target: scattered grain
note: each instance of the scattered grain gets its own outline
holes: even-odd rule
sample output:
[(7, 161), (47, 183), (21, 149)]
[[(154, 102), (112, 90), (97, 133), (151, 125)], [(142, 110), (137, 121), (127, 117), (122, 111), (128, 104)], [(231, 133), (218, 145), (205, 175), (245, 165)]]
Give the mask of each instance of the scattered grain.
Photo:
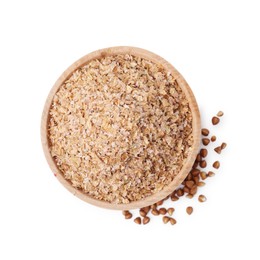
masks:
[(158, 216), (160, 214), (158, 210), (156, 209), (152, 209), (151, 213), (155, 216)]
[(186, 210), (187, 214), (191, 215), (193, 212), (193, 208), (190, 206), (186, 208)]
[(206, 168), (207, 164), (205, 160), (204, 160), (200, 162), (200, 167), (202, 168)]
[(210, 139), (206, 138), (203, 138), (202, 141), (203, 145), (207, 146), (210, 142)]
[(160, 207), (159, 212), (161, 215), (165, 215), (167, 212), (166, 208), (161, 208)]
[(174, 211), (176, 210), (173, 208), (168, 208), (168, 210), (167, 211), (170, 216), (172, 216)]
[(219, 123), (220, 119), (219, 118), (214, 116), (212, 119), (212, 123), (213, 125), (217, 125)]
[(131, 215), (133, 214), (129, 212), (125, 214), (125, 219), (131, 219), (133, 215)]
[(122, 213), (124, 216), (129, 213), (131, 213), (127, 210), (123, 210)]
[(208, 153), (207, 149), (201, 149), (200, 152), (201, 157), (205, 158), (208, 154)]
[(170, 221), (171, 225), (175, 225), (177, 222), (174, 218), (170, 218)]
[(200, 179), (199, 176), (195, 176), (194, 178), (193, 176), (193, 180), (197, 186), (197, 184), (198, 184)]
[(218, 117), (221, 117), (225, 114), (221, 111), (219, 111), (217, 114)]
[(156, 204), (154, 204), (152, 205), (151, 206), (152, 211), (153, 209), (157, 209), (157, 205)]
[(200, 181), (198, 184), (198, 187), (202, 187), (205, 186), (205, 182)]
[(226, 148), (227, 144), (226, 143), (222, 143), (221, 146), (221, 148), (222, 150)]
[(215, 140), (217, 139), (215, 135), (214, 135), (211, 137), (211, 141), (213, 142), (217, 141)]
[(162, 201), (158, 201), (156, 204), (156, 206), (161, 206), (163, 204), (164, 200), (160, 200)]
[(182, 190), (181, 188), (177, 190), (176, 194), (180, 197), (184, 195), (184, 193), (183, 188)]
[(145, 225), (149, 223), (150, 222), (150, 218), (146, 216), (143, 218), (143, 224)]
[(220, 162), (219, 161), (215, 161), (213, 164), (213, 166), (216, 170), (217, 169), (220, 167)]
[(197, 192), (197, 186), (193, 186), (190, 190), (190, 194), (193, 195), (195, 195)]
[(190, 190), (194, 185), (195, 184), (194, 181), (190, 180), (192, 181), (187, 181), (185, 182), (185, 186), (189, 188)]
[(209, 134), (209, 130), (205, 128), (204, 127), (201, 131), (202, 135), (204, 136), (208, 136)]
[(191, 172), (192, 175), (194, 176), (198, 176), (200, 174), (200, 170), (198, 169), (193, 169)]
[(189, 188), (185, 186), (186, 187), (183, 187), (184, 194), (185, 193), (189, 193), (190, 191), (190, 189)]
[(135, 223), (140, 225), (141, 223), (141, 218), (139, 217), (135, 218), (134, 221)]
[(167, 216), (164, 216), (162, 219), (164, 224), (167, 224), (170, 220), (171, 219)]
[(198, 167), (199, 163), (200, 162), (196, 162), (196, 160), (192, 167), (194, 169), (196, 169)]
[(196, 162), (200, 162), (202, 158), (200, 154), (198, 154), (196, 158)]
[(204, 180), (208, 177), (207, 176), (206, 172), (200, 172), (200, 176), (202, 180)]
[(172, 201), (176, 201), (180, 199), (175, 195), (172, 195), (171, 198)]
[(214, 150), (216, 153), (221, 154), (221, 150), (222, 150), (220, 146), (219, 146), (215, 148), (214, 149)]
[(144, 217), (148, 214), (142, 209), (140, 209), (139, 212), (140, 216)]
[(201, 202), (205, 202), (207, 200), (205, 196), (203, 195), (199, 195), (198, 199), (200, 203)]
[(152, 206), (146, 206), (148, 207), (144, 207), (140, 209), (143, 210), (147, 215), (149, 211), (150, 211), (151, 207)]
[(212, 177), (215, 176), (215, 173), (211, 171), (209, 171), (207, 175), (208, 177)]

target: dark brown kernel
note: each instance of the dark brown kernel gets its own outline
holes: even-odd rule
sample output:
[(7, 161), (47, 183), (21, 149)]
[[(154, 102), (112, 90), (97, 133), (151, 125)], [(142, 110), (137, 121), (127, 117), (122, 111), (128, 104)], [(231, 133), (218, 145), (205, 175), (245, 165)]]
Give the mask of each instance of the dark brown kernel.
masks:
[(212, 177), (215, 176), (215, 173), (211, 171), (209, 171), (207, 175), (208, 177)]
[(220, 146), (219, 146), (215, 148), (214, 147), (214, 151), (219, 154), (220, 154), (222, 150)]
[(222, 150), (226, 148), (227, 144), (226, 143), (222, 143), (221, 146), (221, 148)]
[(157, 209), (153, 209), (151, 212), (154, 216), (158, 216), (160, 214), (158, 210)]
[(184, 193), (189, 193), (190, 189), (189, 188), (185, 186), (183, 189)]
[(170, 220), (171, 219), (167, 216), (164, 216), (162, 219), (164, 224), (168, 223)]
[(205, 202), (207, 200), (205, 196), (203, 195), (199, 195), (198, 200), (201, 202)]
[(125, 219), (131, 219), (132, 217), (132, 213), (129, 212), (125, 214)]
[(141, 219), (142, 218), (138, 217), (134, 219), (134, 222), (139, 225), (141, 224)]
[(180, 199), (175, 195), (172, 195), (171, 198), (172, 201), (176, 201)]
[(188, 215), (191, 215), (193, 211), (193, 208), (190, 206), (186, 208), (186, 211)]
[(200, 162), (201, 160), (202, 159), (200, 154), (198, 154), (196, 158), (196, 162)]
[(201, 149), (200, 152), (200, 156), (204, 158), (208, 155), (208, 153), (207, 149)]
[(144, 217), (148, 214), (142, 209), (141, 210), (140, 208), (139, 213), (142, 217)]
[(184, 193), (182, 189), (178, 189), (176, 193), (178, 197), (179, 196), (180, 197), (184, 195)]
[(170, 218), (170, 221), (171, 225), (175, 225), (177, 222), (174, 218)]
[(193, 195), (195, 195), (197, 191), (197, 186), (193, 186), (190, 190), (190, 194)]
[(203, 138), (202, 141), (203, 145), (207, 146), (210, 142), (210, 139), (206, 138)]
[(201, 131), (202, 135), (204, 136), (208, 136), (209, 132), (209, 130), (205, 128), (204, 127)]
[(200, 174), (200, 170), (196, 169), (193, 169), (191, 172), (192, 175), (194, 176), (198, 176)]
[(217, 137), (213, 135), (211, 138), (211, 141), (214, 142), (215, 142), (217, 138), (215, 138)]
[(220, 119), (217, 117), (213, 117), (212, 119), (212, 123), (213, 125), (217, 125), (219, 123)]
[(163, 204), (163, 200), (159, 201), (155, 204), (158, 206), (161, 206)]
[(165, 215), (167, 212), (168, 211), (164, 208), (160, 208), (159, 211), (159, 212), (161, 215)]
[(201, 172), (200, 175), (201, 179), (204, 180), (207, 178), (207, 174), (205, 172)]
[(198, 182), (199, 184), (199, 176), (195, 176), (194, 178), (193, 176), (193, 180), (197, 186)]
[(200, 167), (202, 168), (206, 168), (207, 164), (205, 160), (204, 160), (200, 162)]
[(186, 181), (185, 184), (185, 186), (189, 188), (189, 189), (192, 188), (195, 183), (193, 182), (195, 181)]
[(174, 208), (169, 208), (167, 211), (167, 212), (171, 217), (172, 215), (175, 210)]
[(219, 161), (215, 161), (213, 164), (213, 166), (216, 170), (217, 169), (220, 167), (220, 162)]
[(143, 218), (143, 224), (145, 225), (149, 223), (150, 222), (150, 218), (146, 216)]

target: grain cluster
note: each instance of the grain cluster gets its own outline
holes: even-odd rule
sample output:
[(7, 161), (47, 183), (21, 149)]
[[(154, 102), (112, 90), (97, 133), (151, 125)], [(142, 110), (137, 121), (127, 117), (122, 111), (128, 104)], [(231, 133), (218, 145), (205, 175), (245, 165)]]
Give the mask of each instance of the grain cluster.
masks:
[[(161, 66), (145, 59), (130, 55), (113, 55), (94, 60), (76, 70), (64, 83), (58, 90), (53, 99), (49, 115), (48, 134), (51, 154), (61, 172), (65, 177), (76, 188), (96, 199), (113, 203), (124, 204), (143, 199), (160, 191), (172, 181), (181, 169), (186, 159), (190, 153), (193, 142), (192, 129), (192, 116), (188, 101), (175, 78)], [(125, 218), (130, 218), (129, 213)], [(150, 221), (146, 219), (146, 224)]]
[[(205, 169), (207, 166), (208, 155), (217, 155), (212, 153), (212, 150), (208, 150), (208, 146), (210, 142), (214, 143), (217, 139), (215, 135), (212, 135), (210, 139), (208, 137), (205, 143), (205, 136), (210, 136), (210, 131), (206, 128), (201, 129), (201, 136), (202, 146), (194, 162), (191, 170), (185, 179), (179, 187), (168, 196), (162, 200), (147, 207), (143, 208), (139, 210), (140, 217), (135, 217), (134, 222), (138, 224), (142, 224), (142, 217), (144, 225), (145, 219), (143, 218), (149, 218), (149, 223), (150, 221), (149, 213), (154, 216), (161, 216), (164, 224), (171, 223), (169, 224), (175, 225), (177, 222), (175, 218), (173, 218), (175, 210), (171, 205), (167, 210), (165, 207), (161, 207), (165, 202), (171, 200), (173, 204), (185, 195), (190, 199), (196, 198), (196, 195), (200, 192), (198, 192), (201, 187), (205, 186), (205, 179), (215, 176), (215, 172), (211, 171), (206, 172)], [(214, 150), (218, 155), (226, 148), (227, 144), (223, 142), (222, 144), (214, 148)], [(206, 195), (200, 194), (197, 196), (197, 200), (201, 203), (203, 203), (207, 201)], [(191, 205), (186, 208), (186, 213), (189, 215), (193, 214), (194, 209)], [(220, 168), (220, 161), (215, 161), (211, 166), (217, 170)], [(219, 120), (214, 119), (215, 123), (216, 121), (220, 122), (219, 116), (220, 118), (225, 114), (221, 111), (217, 113), (217, 117)], [(131, 212), (127, 210), (127, 214), (125, 214), (125, 218), (129, 219), (133, 216)], [(129, 218), (126, 216), (131, 216)], [(213, 124), (214, 126), (217, 124)]]

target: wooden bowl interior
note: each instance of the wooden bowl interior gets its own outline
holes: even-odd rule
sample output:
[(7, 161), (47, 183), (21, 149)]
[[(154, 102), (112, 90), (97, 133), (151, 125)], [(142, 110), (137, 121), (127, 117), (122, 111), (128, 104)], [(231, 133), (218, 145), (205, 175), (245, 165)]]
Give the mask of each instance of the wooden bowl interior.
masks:
[[(41, 137), (44, 153), (48, 163), (51, 169), (60, 182), (71, 192), (76, 196), (84, 201), (100, 207), (119, 210), (126, 210), (148, 206), (164, 198), (174, 191), (183, 181), (191, 169), (196, 157), (200, 143), (200, 129), (201, 131), (199, 110), (194, 96), (189, 86), (180, 73), (168, 62), (159, 56), (146, 50), (134, 47), (112, 47), (93, 52), (83, 57), (71, 65), (58, 79), (51, 90), (47, 98), (42, 115), (41, 128)], [(189, 103), (192, 113), (193, 120), (192, 124), (194, 141), (191, 152), (181, 170), (170, 184), (161, 191), (142, 200), (129, 203), (130, 204), (115, 204), (95, 199), (89, 196), (85, 193), (75, 188), (71, 185), (70, 181), (66, 180), (53, 159), (50, 153), (48, 137), (48, 133), (49, 111), (55, 94), (64, 81), (70, 77), (74, 71), (83, 66), (94, 59), (98, 59), (107, 55), (115, 55), (118, 54), (129, 54), (141, 57), (163, 66), (166, 70), (170, 71), (177, 81), (182, 90), (185, 94)]]

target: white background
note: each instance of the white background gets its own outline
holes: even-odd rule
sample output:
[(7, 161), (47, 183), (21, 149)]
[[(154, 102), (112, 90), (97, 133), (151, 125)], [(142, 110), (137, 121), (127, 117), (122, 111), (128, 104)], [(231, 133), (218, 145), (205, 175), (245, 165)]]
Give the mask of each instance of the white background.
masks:
[[(0, 118), (0, 162), (0, 259), (172, 259), (260, 259), (259, 246), (260, 219), (259, 206), (260, 173), (259, 168), (259, 96), (257, 92), (260, 86), (260, 14), (259, 1), (134, 1), (25, 1), (1, 1), (0, 6)], [(106, 210), (89, 205), (73, 196), (56, 180), (48, 166), (43, 154), (40, 139), (40, 119), (45, 100), (54, 82), (67, 67), (80, 57), (96, 49), (120, 45), (136, 46), (155, 52), (173, 64), (184, 76), (193, 90), (201, 109), (202, 125), (211, 128), (210, 118), (221, 109), (226, 113), (219, 125), (212, 130), (218, 137), (216, 144), (226, 140), (228, 146), (221, 156), (214, 153), (210, 156), (211, 164), (215, 158), (222, 162), (216, 177), (210, 179), (200, 192), (209, 198), (205, 204), (184, 198), (175, 204), (177, 225), (164, 225), (160, 218), (152, 218), (151, 223), (145, 226), (137, 226), (132, 220), (126, 221), (120, 212)], [(194, 212), (190, 217), (184, 212), (187, 205), (194, 206)]]

